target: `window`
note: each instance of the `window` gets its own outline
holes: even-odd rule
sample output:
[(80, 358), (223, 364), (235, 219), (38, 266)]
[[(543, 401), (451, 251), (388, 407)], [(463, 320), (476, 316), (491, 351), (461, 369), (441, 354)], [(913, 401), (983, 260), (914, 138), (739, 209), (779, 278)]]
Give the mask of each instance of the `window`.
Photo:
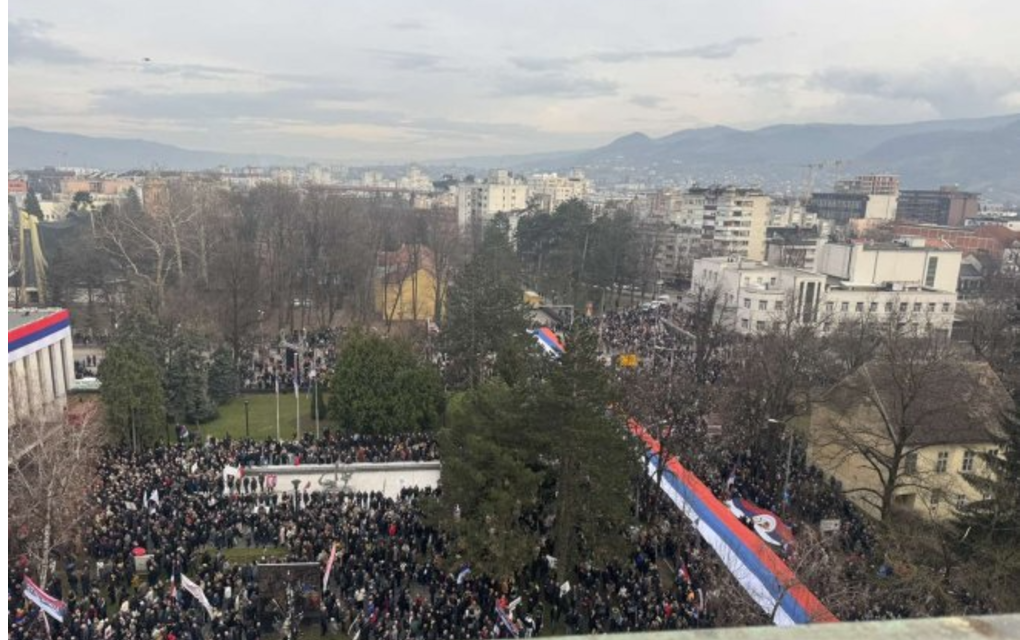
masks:
[(885, 305), (885, 312), (888, 313), (892, 313), (894, 308), (894, 306), (892, 302), (886, 302)]
[(930, 257), (928, 261), (925, 280), (925, 287), (934, 287), (937, 270), (938, 258), (936, 257)]
[(761, 311), (766, 311), (768, 307), (768, 302), (765, 300), (760, 300), (758, 304), (758, 309)]
[(858, 313), (863, 313), (864, 309), (864, 303), (862, 302), (857, 302), (855, 306), (855, 311)]
[(928, 312), (933, 314), (936, 310), (936, 303), (929, 303), (928, 306)]
[(918, 454), (916, 452), (907, 454), (904, 461), (904, 472), (907, 474), (912, 474), (916, 473), (917, 469)]
[(826, 332), (830, 331), (831, 327), (831, 322), (825, 321), (822, 326), (824, 332)]
[(937, 489), (931, 492), (930, 499), (930, 505), (937, 508), (942, 500), (942, 491)]
[(745, 330), (749, 328), (749, 320), (745, 318), (741, 320), (741, 328)]
[(899, 307), (899, 311), (902, 313), (906, 312), (908, 308), (908, 304), (906, 303), (900, 303)]
[(967, 502), (965, 494), (957, 494), (956, 501), (956, 508), (961, 509), (965, 507)]
[(918, 302), (915, 302), (913, 306), (913, 312), (917, 313), (921, 312), (922, 308), (922, 303)]
[[(998, 458), (999, 453), (999, 449), (992, 449), (987, 452), (987, 456), (990, 458)], [(985, 465), (990, 471), (991, 467), (986, 459)]]
[(826, 311), (830, 313), (834, 311), (834, 303), (832, 302), (827, 302), (826, 305)]
[(745, 298), (743, 302), (744, 309), (745, 308), (751, 309), (751, 301), (749, 298)]
[(877, 312), (878, 307), (878, 303), (876, 302), (871, 302), (869, 305), (869, 312), (873, 313)]
[(848, 312), (849, 310), (849, 303), (847, 302), (842, 302), (841, 305), (841, 311), (844, 312)]
[(780, 311), (784, 310), (783, 309), (783, 304), (784, 304), (782, 300), (779, 300), (775, 301), (774, 306), (775, 310)]
[(937, 453), (937, 457), (935, 469), (936, 473), (944, 473), (947, 471), (949, 458), (949, 452), (945, 451), (941, 451)]
[(759, 331), (764, 331), (766, 328), (766, 322), (764, 321), (760, 321), (760, 320), (756, 322), (756, 329)]
[(772, 277), (771, 279), (770, 277), (770, 286), (772, 287), (776, 286), (777, 282), (777, 281), (776, 277)]
[(969, 450), (964, 453), (961, 469), (961, 471), (966, 472), (973, 472), (974, 466), (975, 452)]
[(947, 302), (942, 304), (942, 312), (945, 313), (949, 313), (951, 310), (951, 304)]

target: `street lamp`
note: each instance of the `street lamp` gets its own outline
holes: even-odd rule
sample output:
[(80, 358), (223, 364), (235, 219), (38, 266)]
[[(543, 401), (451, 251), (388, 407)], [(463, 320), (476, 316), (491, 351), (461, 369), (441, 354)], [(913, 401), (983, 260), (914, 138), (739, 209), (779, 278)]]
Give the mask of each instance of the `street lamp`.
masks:
[(299, 479), (293, 479), (292, 483), (294, 487), (294, 506), (295, 512), (298, 508), (299, 502), (299, 488), (301, 480)]
[(245, 427), (246, 439), (250, 439), (249, 411), (249, 400), (246, 399), (244, 402), (245, 414)]

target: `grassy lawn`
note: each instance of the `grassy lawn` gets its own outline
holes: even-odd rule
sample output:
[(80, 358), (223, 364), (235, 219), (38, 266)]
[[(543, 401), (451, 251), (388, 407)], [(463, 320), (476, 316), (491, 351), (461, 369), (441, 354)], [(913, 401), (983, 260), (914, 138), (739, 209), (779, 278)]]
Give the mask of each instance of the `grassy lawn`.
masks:
[[(219, 408), (219, 418), (198, 427), (201, 435), (222, 438), (229, 434), (233, 438), (245, 437), (245, 401), (249, 402), (249, 425), (251, 437), (257, 439), (276, 438), (276, 394), (254, 394), (238, 397)], [(284, 439), (294, 439), (296, 430), (295, 400), (293, 392), (280, 394), (280, 436)], [(315, 424), (313, 412), (313, 402), (303, 392), (300, 398), (301, 428), (302, 434), (315, 432)], [(320, 416), (321, 429), (327, 428), (327, 421)]]
[(254, 547), (250, 548), (232, 548), (223, 550), (223, 554), (225, 559), (235, 564), (246, 564), (256, 561), (260, 561), (264, 559), (269, 562), (286, 557), (286, 549), (279, 547)]

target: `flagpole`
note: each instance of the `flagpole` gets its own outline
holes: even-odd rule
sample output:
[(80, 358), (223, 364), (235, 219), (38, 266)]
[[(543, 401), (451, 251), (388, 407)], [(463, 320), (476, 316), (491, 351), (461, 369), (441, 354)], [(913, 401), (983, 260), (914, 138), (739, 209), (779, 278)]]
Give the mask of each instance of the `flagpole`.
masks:
[(280, 442), (281, 440), (280, 427), (280, 405), (279, 382), (278, 371), (277, 376), (275, 381), (276, 409), (276, 429), (277, 441)]
[(294, 389), (296, 420), (296, 440), (300, 442), (301, 436), (300, 409), (300, 399), (297, 374), (297, 367), (295, 367)]

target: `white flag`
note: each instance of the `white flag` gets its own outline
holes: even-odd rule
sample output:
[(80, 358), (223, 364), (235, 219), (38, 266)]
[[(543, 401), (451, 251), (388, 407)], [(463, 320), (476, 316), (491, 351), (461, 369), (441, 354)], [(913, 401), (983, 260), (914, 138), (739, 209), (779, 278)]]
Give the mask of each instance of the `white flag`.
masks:
[(160, 502), (158, 491), (158, 489), (154, 489), (151, 494), (149, 498), (149, 502), (154, 502), (158, 506)]
[(226, 465), (223, 470), (223, 477), (225, 481), (230, 477), (237, 477), (239, 478), (243, 476), (243, 471), (242, 467), (237, 467), (229, 465)]
[(211, 618), (214, 617), (214, 610), (208, 600), (201, 587), (195, 583), (182, 573), (181, 576), (181, 586), (199, 602), (205, 609)]

